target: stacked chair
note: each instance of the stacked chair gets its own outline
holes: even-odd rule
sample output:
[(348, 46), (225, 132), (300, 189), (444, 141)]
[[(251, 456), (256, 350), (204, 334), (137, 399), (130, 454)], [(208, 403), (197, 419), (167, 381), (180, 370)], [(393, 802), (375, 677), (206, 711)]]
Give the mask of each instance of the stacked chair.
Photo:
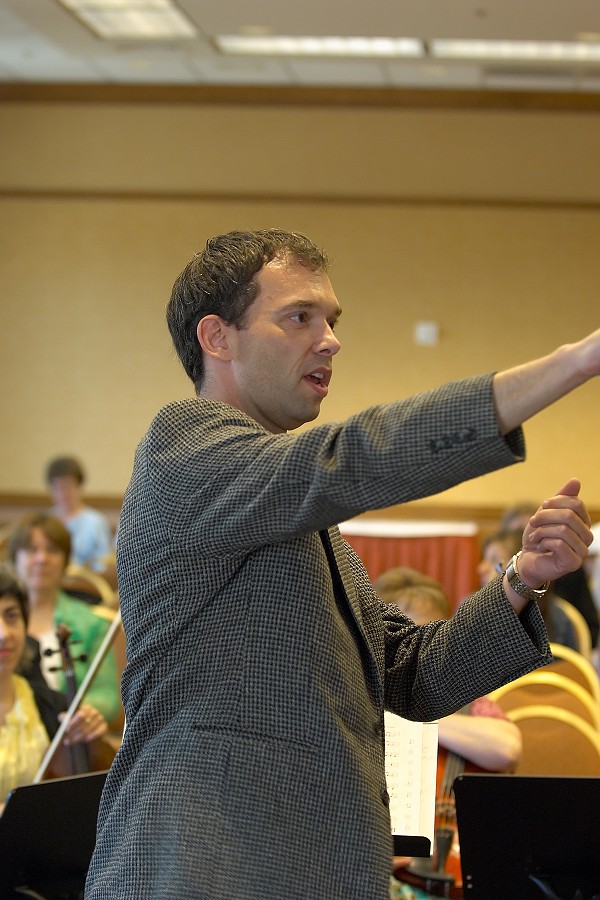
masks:
[(592, 665), (584, 654), (558, 644), (550, 644), (555, 660), (552, 664), (523, 676), (493, 692), (490, 697), (495, 700), (508, 717), (518, 725), (522, 735), (523, 752), (515, 773), (524, 775), (581, 776), (600, 776), (600, 682)]

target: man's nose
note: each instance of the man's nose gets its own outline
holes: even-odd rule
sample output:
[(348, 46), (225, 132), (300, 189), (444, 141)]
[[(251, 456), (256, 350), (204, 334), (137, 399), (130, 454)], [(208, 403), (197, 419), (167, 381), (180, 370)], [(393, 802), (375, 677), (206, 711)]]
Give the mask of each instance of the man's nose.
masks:
[(318, 352), (328, 355), (334, 355), (341, 349), (341, 344), (330, 325), (327, 325), (326, 329), (320, 342), (320, 346)]

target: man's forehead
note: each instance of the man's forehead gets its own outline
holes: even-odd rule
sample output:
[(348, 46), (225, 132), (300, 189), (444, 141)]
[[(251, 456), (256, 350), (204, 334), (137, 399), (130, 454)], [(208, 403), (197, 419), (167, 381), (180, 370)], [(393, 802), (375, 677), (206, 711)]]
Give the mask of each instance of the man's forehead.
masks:
[(264, 265), (257, 274), (256, 279), (259, 285), (260, 293), (283, 297), (286, 295), (299, 301), (314, 302), (319, 299), (324, 299), (334, 304), (337, 310), (337, 315), (341, 314), (341, 308), (326, 270), (314, 270), (295, 259), (277, 257)]

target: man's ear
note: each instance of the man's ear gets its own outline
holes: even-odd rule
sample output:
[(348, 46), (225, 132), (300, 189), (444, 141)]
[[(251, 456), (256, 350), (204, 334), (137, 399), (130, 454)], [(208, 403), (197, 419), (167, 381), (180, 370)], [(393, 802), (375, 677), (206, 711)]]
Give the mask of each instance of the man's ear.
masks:
[(220, 317), (214, 314), (210, 314), (203, 317), (199, 322), (197, 328), (197, 337), (200, 345), (204, 353), (214, 358), (224, 361), (230, 359), (229, 336), (229, 330), (230, 326)]

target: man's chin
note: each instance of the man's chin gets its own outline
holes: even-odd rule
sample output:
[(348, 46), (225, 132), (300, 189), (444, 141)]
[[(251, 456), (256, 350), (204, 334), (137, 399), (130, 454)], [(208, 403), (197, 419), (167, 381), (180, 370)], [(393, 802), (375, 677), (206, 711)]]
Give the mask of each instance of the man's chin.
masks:
[(302, 414), (295, 418), (290, 417), (287, 426), (285, 430), (288, 431), (294, 430), (317, 419), (320, 412), (320, 404), (318, 407), (310, 410), (304, 410)]

